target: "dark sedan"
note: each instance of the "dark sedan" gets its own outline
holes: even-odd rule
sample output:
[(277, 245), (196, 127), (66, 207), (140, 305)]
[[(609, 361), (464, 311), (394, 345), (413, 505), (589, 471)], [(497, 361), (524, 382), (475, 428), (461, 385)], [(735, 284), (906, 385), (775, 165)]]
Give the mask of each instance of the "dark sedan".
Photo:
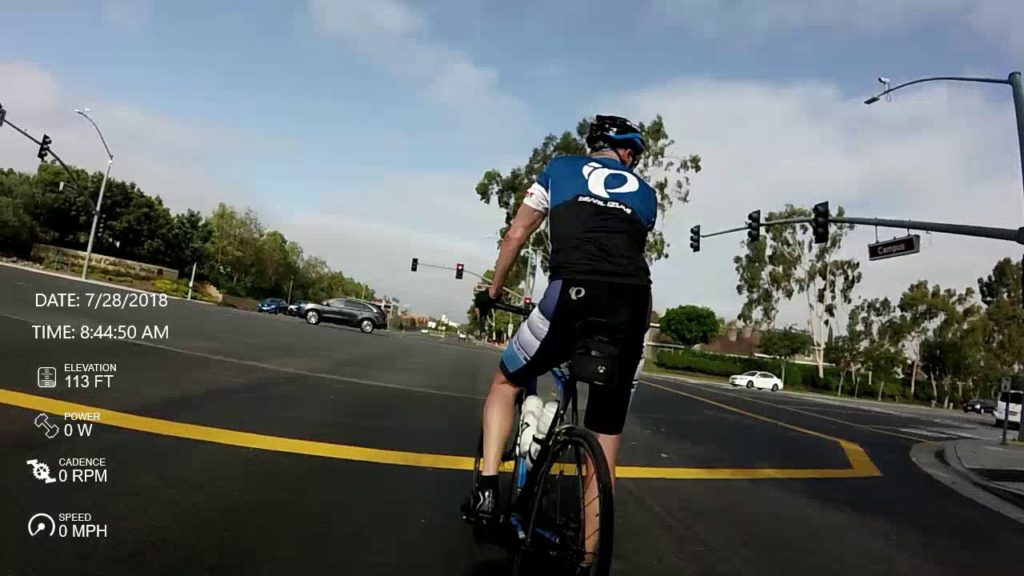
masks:
[(379, 307), (370, 303), (348, 298), (336, 298), (320, 303), (307, 303), (299, 308), (297, 315), (304, 318), (307, 323), (314, 325), (324, 322), (358, 327), (363, 333), (372, 333), (376, 328), (387, 328), (387, 314)]
[(285, 300), (278, 298), (267, 298), (257, 303), (257, 311), (261, 313), (269, 313), (276, 314), (286, 312), (288, 308), (288, 304)]
[(299, 300), (289, 305), (285, 311), (286, 314), (290, 316), (301, 316), (300, 311), (303, 307), (311, 302), (304, 300)]
[(976, 412), (980, 414), (990, 414), (994, 412), (995, 408), (995, 404), (992, 400), (978, 399), (971, 399), (963, 404), (963, 409), (964, 413), (972, 412)]

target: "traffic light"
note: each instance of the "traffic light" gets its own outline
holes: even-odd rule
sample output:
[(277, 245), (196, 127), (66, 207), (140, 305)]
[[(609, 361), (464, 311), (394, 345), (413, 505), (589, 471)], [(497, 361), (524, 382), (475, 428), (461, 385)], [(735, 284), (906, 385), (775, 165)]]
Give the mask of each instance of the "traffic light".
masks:
[(463, 277), (464, 270), (464, 266), (461, 262), (456, 265), (456, 273), (455, 275), (456, 279), (462, 279)]
[(50, 145), (52, 141), (49, 136), (44, 134), (41, 141), (39, 151), (37, 157), (42, 161), (46, 161), (46, 157), (50, 152)]
[(416, 272), (418, 267), (418, 258), (412, 258), (411, 266), (411, 270), (412, 272)]
[(761, 213), (760, 210), (756, 210), (748, 214), (747, 224), (746, 224), (748, 231), (748, 239), (751, 243), (756, 242), (760, 239)]
[(814, 242), (819, 244), (827, 242), (829, 238), (830, 211), (829, 204), (827, 201), (814, 205), (812, 213), (812, 229)]
[(528, 296), (525, 296), (523, 302), (524, 307), (528, 309), (532, 309), (532, 298)]
[(700, 252), (700, 232), (701, 228), (700, 225), (695, 225), (697, 226), (692, 227), (690, 233), (690, 247), (693, 252)]
[(3, 107), (1, 103), (0, 105), (0, 127), (4, 126), (3, 125), (6, 114), (6, 110)]

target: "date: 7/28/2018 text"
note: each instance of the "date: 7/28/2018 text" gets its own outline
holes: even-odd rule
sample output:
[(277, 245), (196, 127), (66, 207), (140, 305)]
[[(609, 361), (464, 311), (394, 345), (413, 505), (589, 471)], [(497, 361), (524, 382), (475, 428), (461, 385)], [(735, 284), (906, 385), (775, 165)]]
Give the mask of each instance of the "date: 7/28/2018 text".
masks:
[(169, 327), (165, 325), (97, 325), (93, 326), (83, 325), (79, 326), (67, 325), (32, 325), (33, 335), (36, 340), (154, 340), (169, 340)]

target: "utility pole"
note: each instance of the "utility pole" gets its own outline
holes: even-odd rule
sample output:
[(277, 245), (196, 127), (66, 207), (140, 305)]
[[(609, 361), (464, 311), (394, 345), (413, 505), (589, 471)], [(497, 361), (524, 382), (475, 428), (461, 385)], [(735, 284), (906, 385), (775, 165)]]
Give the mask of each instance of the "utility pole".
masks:
[(88, 114), (89, 110), (88, 107), (83, 109), (76, 109), (75, 112), (85, 118), (92, 124), (100, 137), (108, 158), (106, 170), (101, 185), (97, 201), (95, 206), (94, 215), (82, 272), (82, 279), (86, 279), (93, 248), (96, 233), (105, 189), (108, 180), (114, 157), (106, 143), (102, 133), (97, 125)]
[(196, 270), (197, 264), (195, 261), (192, 268), (191, 276), (189, 284), (189, 289), (187, 299), (191, 301), (193, 290), (194, 281)]

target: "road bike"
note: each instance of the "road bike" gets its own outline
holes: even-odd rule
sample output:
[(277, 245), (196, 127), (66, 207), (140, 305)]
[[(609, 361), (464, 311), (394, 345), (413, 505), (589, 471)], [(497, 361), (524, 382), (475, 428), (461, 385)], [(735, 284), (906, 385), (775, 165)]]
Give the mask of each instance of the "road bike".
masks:
[[(527, 395), (536, 393), (536, 382), (520, 391), (516, 401), (515, 428), (502, 456), (502, 470), (507, 471), (511, 465), (511, 475), (499, 492), (503, 497), (499, 505), (500, 515), (496, 526), (476, 528), (492, 534), (496, 529), (512, 553), (513, 575), (574, 573), (582, 565), (589, 565), (591, 576), (605, 576), (609, 574), (612, 555), (614, 516), (612, 481), (606, 458), (595, 436), (578, 425), (577, 381), (600, 385), (597, 378), (587, 377), (602, 371), (600, 346), (587, 346), (592, 342), (603, 340), (601, 322), (595, 320), (582, 323), (577, 328), (581, 344), (571, 360), (551, 370), (556, 386), (558, 407), (531, 467), (528, 463), (529, 454), (518, 454), (523, 429), (519, 422), (523, 402)], [(474, 464), (473, 481), (474, 487), (482, 470), (483, 435), (481, 431)], [(495, 308), (528, 317), (530, 309), (497, 302)], [(595, 361), (599, 369), (593, 371)]]

